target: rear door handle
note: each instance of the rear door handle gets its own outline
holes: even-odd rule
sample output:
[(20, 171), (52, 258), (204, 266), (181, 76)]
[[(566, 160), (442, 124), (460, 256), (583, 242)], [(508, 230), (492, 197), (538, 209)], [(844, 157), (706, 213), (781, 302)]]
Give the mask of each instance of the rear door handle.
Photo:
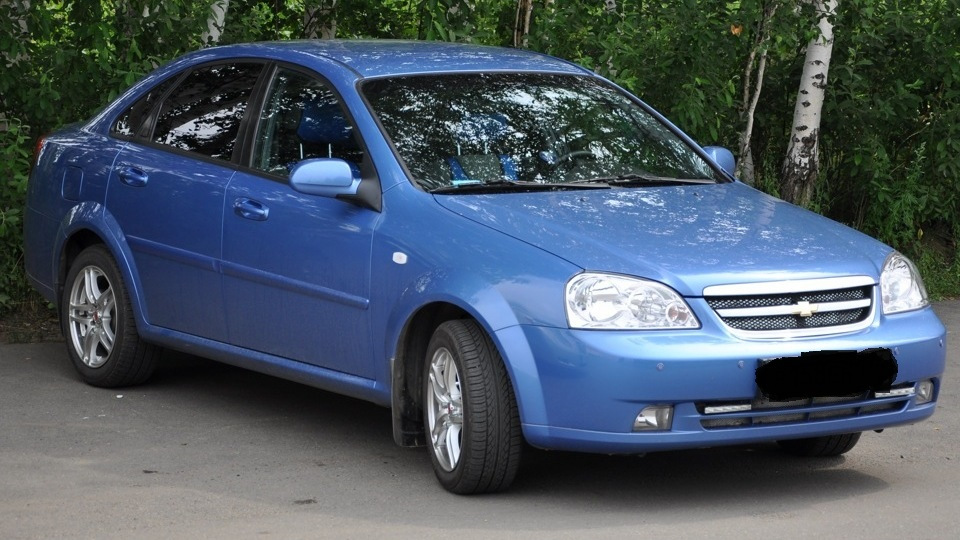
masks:
[(120, 180), (126, 184), (135, 187), (142, 187), (146, 185), (148, 180), (148, 175), (143, 171), (137, 168), (130, 166), (124, 166), (119, 169), (118, 174)]
[(269, 211), (268, 207), (257, 201), (247, 198), (237, 198), (234, 203), (234, 213), (243, 218), (258, 221), (265, 221), (268, 217)]

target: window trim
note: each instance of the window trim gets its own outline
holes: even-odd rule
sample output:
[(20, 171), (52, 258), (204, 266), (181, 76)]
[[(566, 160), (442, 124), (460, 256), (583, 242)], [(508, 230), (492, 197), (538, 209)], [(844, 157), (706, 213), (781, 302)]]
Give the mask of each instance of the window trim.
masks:
[[(109, 135), (117, 139), (132, 142), (153, 149), (160, 150), (181, 156), (193, 158), (208, 163), (217, 164), (233, 170), (238, 170), (239, 149), (243, 141), (243, 131), (244, 125), (257, 98), (257, 91), (263, 84), (264, 74), (271, 65), (269, 59), (249, 57), (242, 57), (204, 62), (190, 66), (175, 74), (158, 82), (145, 92), (149, 91), (166, 81), (176, 78), (175, 84), (171, 86), (151, 109), (149, 117), (144, 122), (141, 132), (132, 137), (116, 134), (112, 128), (120, 116), (126, 112), (133, 103), (119, 112), (112, 120)], [(166, 144), (155, 142), (153, 136), (160, 110), (173, 91), (179, 87), (189, 75), (198, 70), (216, 66), (234, 64), (252, 64), (259, 65), (261, 69), (251, 90), (240, 126), (234, 144), (230, 160), (220, 159), (193, 151), (177, 148)]]
[[(360, 133), (355, 116), (341, 93), (329, 78), (310, 68), (290, 62), (260, 57), (239, 57), (202, 62), (186, 67), (157, 82), (140, 94), (134, 101), (111, 117), (107, 131), (108, 136), (123, 141), (216, 165), (235, 171), (257, 176), (266, 180), (289, 185), (289, 179), (251, 167), (251, 162), (260, 118), (276, 73), (281, 68), (296, 72), (316, 80), (328, 88), (334, 94), (346, 118), (353, 127), (357, 142), (366, 157), (361, 164), (361, 181), (355, 201), (377, 212), (382, 210), (382, 186), (378, 169), (364, 137)], [(179, 87), (183, 80), (196, 70), (214, 66), (240, 63), (259, 64), (261, 68), (258, 78), (251, 91), (234, 146), (232, 155), (229, 161), (159, 143), (153, 141), (153, 134), (158, 116), (163, 104), (172, 92)], [(113, 129), (118, 118), (149, 91), (174, 78), (174, 83), (153, 106), (141, 130), (147, 132), (129, 136), (117, 134)], [(365, 104), (362, 94), (359, 99)]]
[(634, 94), (617, 84), (586, 70), (581, 73), (574, 73), (535, 69), (529, 70), (467, 70), (452, 72), (426, 72), (422, 73), (381, 75), (359, 79), (356, 84), (356, 90), (387, 144), (409, 183), (417, 190), (426, 193), (427, 191), (418, 183), (402, 157), (391, 135), (385, 128), (376, 110), (363, 87), (372, 82), (394, 79), (443, 76), (502, 74), (548, 75), (579, 77), (593, 80), (624, 96), (653, 117), (658, 122), (682, 141), (712, 169), (718, 174), (717, 184), (736, 182), (736, 179), (725, 171), (711, 159), (697, 142), (669, 120)]
[[(130, 104), (113, 117), (108, 133), (112, 137), (120, 140), (131, 141), (150, 140), (160, 105), (166, 100), (172, 90), (178, 87), (183, 80), (193, 69), (187, 68), (161, 80), (142, 93)], [(150, 92), (166, 83), (172, 81), (173, 84), (160, 96), (147, 113), (137, 132), (132, 135), (124, 135), (115, 130), (116, 125), (120, 118), (142, 100), (147, 98)], [(144, 135), (144, 131), (149, 131), (148, 135)]]
[[(256, 92), (262, 82), (264, 70), (267, 66), (267, 62), (244, 59), (232, 59), (225, 61), (210, 62), (196, 65), (164, 95), (163, 99), (150, 119), (149, 134), (148, 138), (149, 142), (165, 147), (185, 152), (189, 155), (201, 156), (212, 159), (218, 162), (236, 163), (238, 147), (242, 140), (242, 131), (251, 105), (254, 101)], [(156, 130), (156, 123), (165, 103), (170, 97), (190, 76), (199, 71), (218, 66), (228, 66), (251, 65), (260, 65), (260, 70), (247, 98), (243, 114), (235, 136), (229, 160), (218, 158), (190, 150), (183, 150), (155, 140)]]
[(382, 211), (382, 191), (379, 173), (365, 139), (361, 134), (355, 117), (342, 94), (329, 78), (309, 68), (286, 61), (275, 60), (270, 61), (262, 73), (262, 80), (259, 85), (260, 92), (256, 97), (256, 102), (248, 106), (244, 120), (247, 124), (241, 151), (236, 163), (236, 170), (257, 176), (267, 180), (289, 185), (289, 178), (258, 169), (252, 166), (253, 153), (259, 133), (260, 120), (275, 82), (277, 73), (282, 69), (297, 73), (314, 80), (326, 87), (334, 95), (346, 119), (352, 127), (356, 142), (366, 157), (360, 165), (361, 180), (356, 197), (366, 206), (378, 212)]

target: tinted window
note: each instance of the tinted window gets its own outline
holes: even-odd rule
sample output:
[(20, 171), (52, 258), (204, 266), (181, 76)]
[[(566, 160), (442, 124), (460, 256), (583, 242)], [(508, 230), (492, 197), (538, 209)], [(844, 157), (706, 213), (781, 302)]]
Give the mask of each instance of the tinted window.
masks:
[(361, 87), (415, 181), (427, 189), (502, 179), (542, 183), (575, 182), (594, 178), (639, 175), (692, 180), (717, 180), (716, 172), (681, 139), (627, 95), (593, 78), (578, 76), (503, 73), (414, 76), (372, 80)]
[(179, 78), (174, 76), (156, 86), (134, 103), (119, 117), (112, 130), (113, 135), (129, 137), (140, 136), (144, 136), (144, 124), (157, 102), (175, 82)]
[(239, 64), (204, 67), (192, 72), (164, 101), (157, 120), (153, 138), (155, 142), (225, 160), (230, 160), (243, 115), (251, 92), (261, 70), (261, 64)]
[(259, 123), (252, 164), (254, 168), (286, 177), (293, 165), (304, 159), (317, 158), (338, 158), (346, 160), (358, 174), (362, 154), (355, 140), (353, 130), (335, 94), (322, 82), (304, 74), (280, 68), (274, 79)]

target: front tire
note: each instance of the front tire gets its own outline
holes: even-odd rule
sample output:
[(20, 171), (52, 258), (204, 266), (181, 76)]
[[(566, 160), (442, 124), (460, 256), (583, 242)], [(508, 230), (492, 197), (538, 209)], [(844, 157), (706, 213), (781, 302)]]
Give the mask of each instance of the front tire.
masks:
[(94, 386), (105, 387), (120, 387), (142, 383), (152, 374), (159, 348), (141, 341), (137, 332), (129, 297), (116, 264), (108, 250), (101, 244), (83, 250), (73, 262), (67, 275), (61, 305), (61, 321), (69, 355), (82, 380)]
[(424, 423), (431, 459), (437, 478), (445, 489), (454, 493), (467, 494), (494, 492), (506, 489), (512, 482), (518, 470), (523, 443), (517, 406), (510, 380), (502, 360), (491, 340), (475, 322), (467, 320), (456, 320), (443, 323), (435, 331), (428, 346), (423, 377), (423, 399)]
[(854, 448), (861, 437), (861, 432), (845, 434), (801, 439), (777, 440), (778, 445), (785, 451), (794, 455), (806, 457), (832, 457), (841, 455), (848, 452)]

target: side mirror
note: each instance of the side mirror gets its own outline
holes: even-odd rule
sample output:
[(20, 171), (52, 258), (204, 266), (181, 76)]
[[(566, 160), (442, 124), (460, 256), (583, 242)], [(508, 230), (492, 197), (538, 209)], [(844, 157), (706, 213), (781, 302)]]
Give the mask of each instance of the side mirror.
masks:
[(722, 169), (732, 177), (735, 177), (736, 161), (732, 152), (724, 147), (714, 146), (702, 147), (708, 157), (709, 157)]
[(360, 181), (359, 175), (355, 178), (352, 168), (345, 160), (334, 158), (317, 158), (302, 161), (293, 167), (290, 174), (290, 184), (296, 191), (307, 194), (334, 198), (340, 196), (356, 196)]

